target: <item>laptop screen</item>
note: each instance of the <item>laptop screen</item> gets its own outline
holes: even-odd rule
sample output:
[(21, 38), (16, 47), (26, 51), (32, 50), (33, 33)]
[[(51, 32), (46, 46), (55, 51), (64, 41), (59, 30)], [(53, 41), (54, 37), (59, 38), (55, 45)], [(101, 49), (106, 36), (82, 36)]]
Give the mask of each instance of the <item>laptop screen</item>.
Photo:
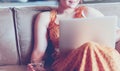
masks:
[(117, 17), (115, 16), (106, 16), (104, 17), (89, 18), (75, 19), (68, 19), (60, 20), (60, 33), (59, 46), (61, 51), (68, 51), (74, 48), (80, 47), (82, 45), (87, 42), (92, 41), (97, 43), (101, 45), (104, 45), (110, 47), (115, 48), (115, 27), (117, 23)]

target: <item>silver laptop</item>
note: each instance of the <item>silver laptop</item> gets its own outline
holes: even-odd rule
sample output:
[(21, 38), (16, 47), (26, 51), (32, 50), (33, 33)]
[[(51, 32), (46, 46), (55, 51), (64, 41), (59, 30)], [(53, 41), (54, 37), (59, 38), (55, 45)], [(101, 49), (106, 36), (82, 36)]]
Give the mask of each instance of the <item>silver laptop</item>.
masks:
[(117, 16), (106, 16), (104, 17), (99, 17), (91, 18), (73, 19), (68, 19), (60, 20), (60, 36), (59, 43), (60, 51), (63, 52), (68, 52), (73, 49), (76, 48), (80, 47), (82, 45), (87, 42), (92, 41), (97, 43), (101, 45), (105, 45), (106, 46), (115, 48), (115, 27), (117, 23)]

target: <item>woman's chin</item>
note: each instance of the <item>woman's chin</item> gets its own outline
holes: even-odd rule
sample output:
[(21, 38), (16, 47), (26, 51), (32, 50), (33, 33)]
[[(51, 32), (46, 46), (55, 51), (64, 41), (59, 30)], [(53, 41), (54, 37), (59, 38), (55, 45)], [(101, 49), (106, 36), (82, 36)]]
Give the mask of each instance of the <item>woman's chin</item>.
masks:
[(69, 6), (69, 8), (75, 9), (77, 6)]
[(67, 7), (72, 8), (73, 8), (73, 9), (77, 7), (77, 5), (70, 5)]

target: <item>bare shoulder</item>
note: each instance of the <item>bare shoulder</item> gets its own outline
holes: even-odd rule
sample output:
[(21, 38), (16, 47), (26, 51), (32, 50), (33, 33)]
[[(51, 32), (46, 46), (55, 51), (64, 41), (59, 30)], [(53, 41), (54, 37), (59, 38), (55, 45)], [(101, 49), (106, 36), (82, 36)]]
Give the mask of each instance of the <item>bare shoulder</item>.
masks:
[(38, 14), (36, 21), (36, 23), (48, 26), (50, 21), (50, 12), (48, 11), (46, 12), (42, 12)]
[(49, 17), (50, 16), (50, 12), (48, 11), (44, 12), (42, 12), (37, 15), (40, 16), (45, 17), (48, 16)]
[(101, 12), (96, 9), (91, 7), (85, 6), (86, 9), (82, 11), (84, 12), (82, 12), (84, 16), (89, 17), (100, 17), (104, 16)]

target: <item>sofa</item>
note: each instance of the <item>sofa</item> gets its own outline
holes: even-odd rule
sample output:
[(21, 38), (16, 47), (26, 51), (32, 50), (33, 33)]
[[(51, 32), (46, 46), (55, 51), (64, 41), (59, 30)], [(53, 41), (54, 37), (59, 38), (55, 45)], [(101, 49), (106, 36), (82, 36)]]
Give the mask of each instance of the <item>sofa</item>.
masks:
[[(30, 62), (30, 59), (33, 48), (34, 42), (34, 37), (33, 33), (34, 29), (34, 24), (37, 14), (41, 13), (39, 12), (47, 11), (51, 10), (57, 6), (40, 6), (39, 4), (39, 6), (15, 7), (0, 8), (0, 71), (26, 71), (26, 64)], [(86, 4), (84, 5), (89, 6), (97, 9), (103, 13), (103, 14), (107, 16), (110, 15), (117, 15), (118, 17), (118, 26), (120, 26), (120, 3), (98, 3), (94, 4)], [(120, 52), (120, 42), (117, 42), (116, 45), (115, 49), (119, 52)], [(51, 47), (51, 45), (48, 45), (48, 47)]]

